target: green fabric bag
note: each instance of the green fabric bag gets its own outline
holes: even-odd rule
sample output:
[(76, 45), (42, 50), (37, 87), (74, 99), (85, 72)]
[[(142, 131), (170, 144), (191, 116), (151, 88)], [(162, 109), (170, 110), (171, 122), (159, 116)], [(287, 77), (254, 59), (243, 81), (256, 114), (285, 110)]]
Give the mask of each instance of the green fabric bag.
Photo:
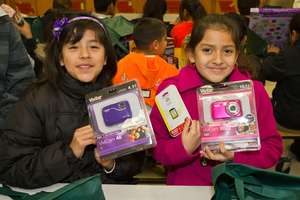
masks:
[(117, 52), (117, 56), (120, 57), (129, 53), (128, 43), (127, 45), (126, 43), (128, 42), (126, 37), (131, 36), (133, 32), (134, 26), (133, 24), (124, 17), (122, 16), (115, 16), (111, 18), (104, 18), (103, 21), (107, 28), (111, 38), (113, 46), (118, 47), (120, 52)]
[(269, 200), (273, 199), (288, 200), (300, 200), (300, 177), (293, 176), (282, 173), (261, 169), (256, 168), (245, 165), (234, 163), (223, 163), (213, 168), (213, 181), (215, 192), (214, 197), (213, 195), (212, 200), (228, 200), (232, 199), (243, 200)]
[(101, 179), (99, 175), (95, 175), (90, 177), (78, 180), (63, 187), (53, 192), (45, 192), (43, 191), (30, 196), (29, 194), (22, 192), (18, 192), (13, 190), (7, 186), (0, 187), (0, 194), (7, 196), (8, 196), (14, 200), (75, 200), (79, 199), (94, 200), (105, 200), (101, 185)]

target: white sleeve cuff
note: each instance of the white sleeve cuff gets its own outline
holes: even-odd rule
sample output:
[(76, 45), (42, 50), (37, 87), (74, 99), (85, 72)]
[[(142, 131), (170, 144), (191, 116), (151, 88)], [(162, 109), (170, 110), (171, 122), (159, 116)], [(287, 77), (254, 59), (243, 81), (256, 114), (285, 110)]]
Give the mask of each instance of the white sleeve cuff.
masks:
[(116, 161), (114, 159), (113, 167), (109, 170), (107, 170), (103, 167), (105, 173), (108, 174), (112, 173), (114, 170), (116, 165)]

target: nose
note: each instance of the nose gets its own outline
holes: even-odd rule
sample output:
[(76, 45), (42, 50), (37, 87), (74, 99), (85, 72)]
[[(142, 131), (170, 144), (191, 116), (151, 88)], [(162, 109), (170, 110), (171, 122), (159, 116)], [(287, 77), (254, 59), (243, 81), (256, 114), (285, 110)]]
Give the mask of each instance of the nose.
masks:
[(217, 65), (221, 65), (223, 63), (222, 54), (220, 51), (216, 51), (214, 57), (213, 63)]
[(80, 47), (80, 58), (89, 58), (90, 56), (90, 54), (88, 48), (84, 47)]

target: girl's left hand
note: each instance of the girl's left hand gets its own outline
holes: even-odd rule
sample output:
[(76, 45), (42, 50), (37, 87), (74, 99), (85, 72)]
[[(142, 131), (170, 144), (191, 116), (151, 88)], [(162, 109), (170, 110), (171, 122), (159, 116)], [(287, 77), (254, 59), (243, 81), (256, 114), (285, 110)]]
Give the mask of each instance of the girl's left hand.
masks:
[(204, 157), (208, 159), (218, 161), (223, 162), (231, 160), (233, 160), (234, 156), (234, 152), (226, 150), (225, 147), (224, 143), (220, 143), (219, 146), (219, 151), (217, 152), (212, 152), (207, 145), (206, 147), (205, 147), (203, 152), (201, 152)]
[(103, 167), (108, 171), (112, 169), (114, 165), (115, 161), (116, 160), (110, 160), (102, 159), (99, 154), (97, 149), (95, 147), (94, 153), (96, 161)]

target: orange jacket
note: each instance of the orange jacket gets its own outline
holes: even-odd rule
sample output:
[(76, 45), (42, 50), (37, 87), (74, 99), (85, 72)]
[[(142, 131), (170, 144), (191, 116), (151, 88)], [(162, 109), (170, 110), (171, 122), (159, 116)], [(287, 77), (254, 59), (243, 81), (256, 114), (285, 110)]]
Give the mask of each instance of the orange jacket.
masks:
[(172, 65), (168, 63), (158, 55), (145, 56), (143, 53), (130, 53), (119, 61), (118, 64), (117, 74), (115, 76), (113, 80), (113, 84), (121, 83), (130, 80), (134, 79), (138, 80), (138, 81), (143, 93), (144, 99), (147, 105), (151, 107), (153, 106), (155, 100), (154, 99), (157, 92), (157, 88), (160, 83), (165, 79), (169, 77), (174, 76), (178, 74), (178, 70)]

